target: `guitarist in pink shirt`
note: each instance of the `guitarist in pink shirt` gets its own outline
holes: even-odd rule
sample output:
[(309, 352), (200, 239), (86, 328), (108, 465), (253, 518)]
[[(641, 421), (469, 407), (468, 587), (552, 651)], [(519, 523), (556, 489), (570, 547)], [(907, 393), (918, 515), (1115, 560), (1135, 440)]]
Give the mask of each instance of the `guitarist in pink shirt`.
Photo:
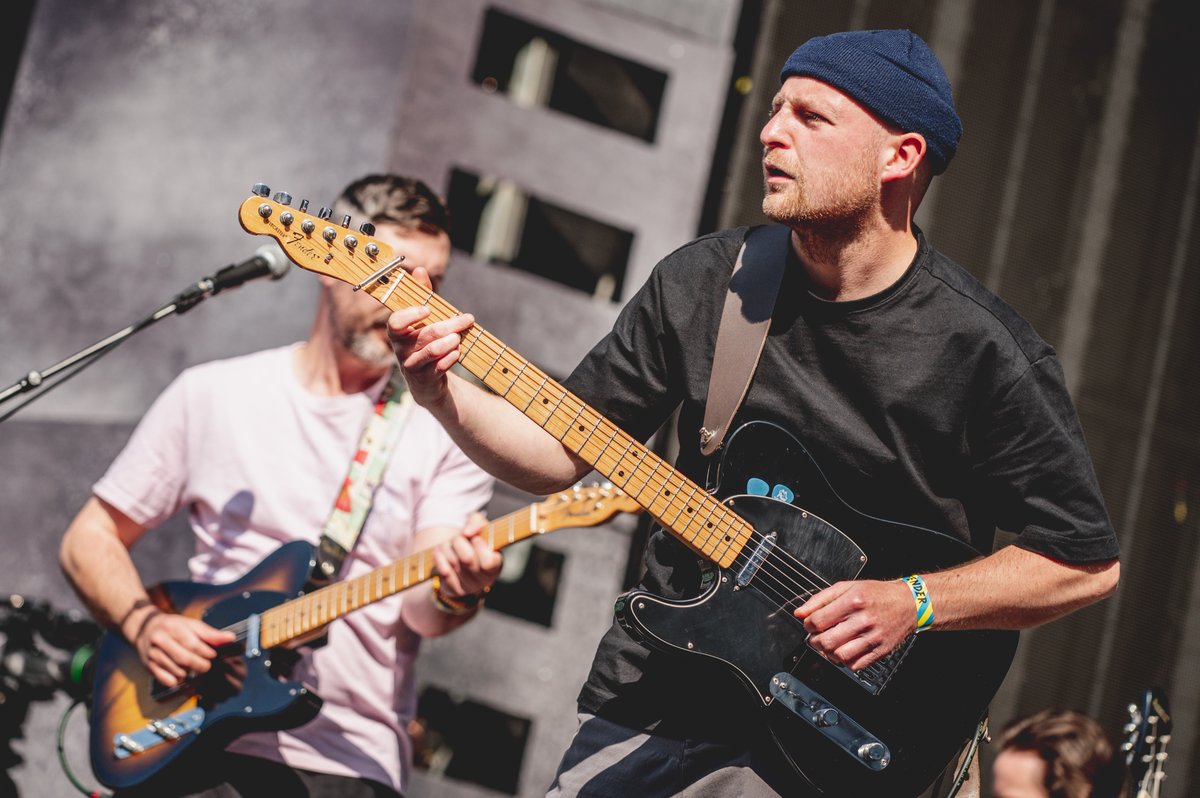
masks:
[[(481, 521), (476, 512), (489, 502), (493, 480), (463, 454), (428, 411), (403, 400), (403, 385), (389, 387), (395, 363), (386, 333), (387, 309), (339, 281), (325, 278), (311, 332), (305, 342), (187, 369), (155, 402), (66, 532), (60, 556), (63, 571), (97, 617), (126, 638), (154, 679), (168, 690), (208, 672), (219, 647), (231, 645), (234, 636), (195, 619), (159, 610), (143, 586), (127, 551), (147, 532), (184, 507), (195, 536), (195, 553), (188, 563), (193, 581), (218, 584), (236, 579), (291, 540), (317, 544), (331, 518), (354, 510), (347, 473), (366, 451), (364, 428), (389, 405), (392, 455), (383, 462), (361, 531), (344, 559), (338, 578), (350, 578), (433, 545), (440, 581), (381, 600), (329, 625), (327, 644), (302, 650), (291, 677), (314, 688), (324, 702), (317, 717), (297, 729), (249, 733), (203, 761), (171, 788), (176, 794), (219, 795), (399, 796), (405, 790), (413, 751), (405, 728), (417, 709), (413, 666), (421, 637), (444, 634), (472, 619), (499, 570), (502, 557), (476, 536)], [(350, 184), (332, 211), (373, 222), (375, 236), (393, 246), (436, 285), (447, 268), (450, 250), (447, 209), (422, 181), (377, 174)], [(142, 790), (157, 795), (169, 794), (157, 786)]]

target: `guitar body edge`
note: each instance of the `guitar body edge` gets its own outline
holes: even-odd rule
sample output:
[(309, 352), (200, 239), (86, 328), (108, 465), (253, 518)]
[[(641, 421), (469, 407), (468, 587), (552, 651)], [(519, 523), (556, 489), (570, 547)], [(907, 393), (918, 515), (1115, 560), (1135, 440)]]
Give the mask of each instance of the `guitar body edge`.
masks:
[[(755, 528), (757, 534), (731, 568), (710, 568), (706, 588), (696, 597), (672, 601), (638, 589), (624, 594), (616, 602), (616, 618), (629, 635), (651, 649), (681, 657), (680, 668), (712, 662), (716, 689), (740, 683), (763, 712), (762, 719), (798, 776), (820, 793), (841, 796), (917, 796), (936, 779), (973, 733), (1005, 676), (1019, 636), (1011, 631), (930, 631), (914, 637), (888, 676), (868, 690), (846, 671), (820, 657), (807, 646), (807, 633), (791, 613), (803, 596), (837, 581), (859, 578), (885, 579), (949, 567), (979, 556), (958, 538), (858, 513), (835, 494), (804, 447), (781, 427), (756, 421), (738, 429), (727, 443), (717, 496)], [(786, 488), (793, 501), (727, 492), (743, 489), (752, 478)], [(885, 766), (870, 758), (886, 750)], [(826, 724), (811, 721), (824, 708)]]
[[(253, 731), (292, 728), (315, 718), (322, 702), (317, 695), (296, 681), (281, 681), (271, 670), (271, 651), (256, 657), (240, 655), (246, 671), (238, 688), (225, 681), (198, 681), (196, 689), (163, 696), (153, 694), (153, 680), (134, 648), (117, 633), (109, 631), (102, 637), (97, 649), (88, 749), (94, 774), (108, 788), (152, 791), (188, 784), (203, 767), (205, 754), (220, 750), (238, 736)], [(164, 582), (154, 588), (156, 604), (185, 616), (202, 619), (220, 629), (299, 595), (311, 574), (312, 546), (296, 540), (282, 546), (238, 580), (217, 586), (181, 581)], [(141, 731), (154, 722), (187, 715), (201, 709), (205, 717), (196, 729), (121, 759), (116, 754), (116, 737)]]

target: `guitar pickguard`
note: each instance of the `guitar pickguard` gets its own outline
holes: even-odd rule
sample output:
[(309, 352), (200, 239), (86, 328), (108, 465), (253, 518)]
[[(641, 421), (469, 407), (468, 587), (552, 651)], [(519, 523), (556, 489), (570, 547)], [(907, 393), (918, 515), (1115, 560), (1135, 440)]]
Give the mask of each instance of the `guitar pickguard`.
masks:
[[(732, 492), (723, 502), (754, 527), (755, 533), (730, 568), (718, 568), (704, 592), (692, 599), (670, 600), (636, 589), (617, 600), (617, 619), (632, 636), (655, 650), (714, 662), (752, 695), (783, 754), (809, 785), (830, 795), (917, 795), (933, 781), (973, 732), (1006, 671), (1016, 645), (1015, 632), (930, 632), (911, 637), (886, 659), (857, 674), (829, 662), (807, 647), (807, 634), (792, 612), (810, 595), (835, 582), (859, 578), (894, 578), (903, 574), (941, 569), (978, 556), (959, 540), (935, 532), (862, 514), (841, 501), (803, 446), (780, 427), (755, 421), (732, 434), (720, 464), (718, 494)], [(765, 495), (745, 495), (746, 487)]]

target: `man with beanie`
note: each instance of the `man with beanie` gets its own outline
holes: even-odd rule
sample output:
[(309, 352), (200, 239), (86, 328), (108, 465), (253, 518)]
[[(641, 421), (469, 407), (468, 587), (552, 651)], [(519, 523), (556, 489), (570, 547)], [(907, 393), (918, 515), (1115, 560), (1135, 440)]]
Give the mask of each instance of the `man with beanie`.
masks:
[[(952, 535), (983, 553), (992, 552), (995, 528), (1016, 532), (1016, 543), (957, 567), (843, 581), (775, 605), (771, 622), (802, 624), (810, 650), (859, 674), (921, 630), (1024, 629), (1049, 621), (1111, 594), (1119, 578), (1118, 547), (1055, 352), (1014, 311), (927, 242), (912, 219), (933, 177), (946, 169), (963, 134), (947, 77), (927, 44), (907, 30), (845, 32), (811, 39), (787, 58), (770, 117), (762, 130), (765, 215), (785, 227), (779, 246), (782, 274), (761, 359), (729, 431), (748, 421), (771, 421), (799, 438), (837, 494), (861, 513)], [(814, 784), (785, 763), (764, 728), (764, 708), (731, 678), (715, 679), (701, 657), (653, 653), (615, 623), (602, 641), (579, 699), (581, 724), (551, 788), (552, 796), (853, 795), (836, 784)], [(705, 235), (667, 256), (622, 312), (614, 327), (565, 381), (566, 388), (634, 438), (644, 441), (679, 407), (679, 472), (710, 486), (720, 455), (705, 456), (700, 439), (718, 330), (733, 270), (748, 231), (743, 228)], [(424, 326), (426, 308), (400, 309), (389, 321), (394, 347), (417, 402), (428, 408), (469, 455), (493, 474), (535, 493), (547, 493), (582, 477), (592, 466), (526, 416), (522, 407), (447, 373), (473, 320), (468, 314)], [(713, 569), (676, 538), (657, 529), (648, 540), (643, 589), (670, 599), (689, 599), (711, 590)], [(836, 744), (788, 752), (797, 765), (845, 755)], [(854, 732), (836, 712), (820, 722)], [(918, 735), (925, 718), (910, 719)], [(722, 580), (746, 575), (730, 569)]]

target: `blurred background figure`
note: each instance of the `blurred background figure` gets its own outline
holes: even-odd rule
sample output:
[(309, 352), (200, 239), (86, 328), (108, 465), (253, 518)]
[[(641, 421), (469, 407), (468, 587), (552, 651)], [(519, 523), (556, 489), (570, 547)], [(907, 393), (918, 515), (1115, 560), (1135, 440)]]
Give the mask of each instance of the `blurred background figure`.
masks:
[(1125, 764), (1099, 723), (1087, 716), (1071, 710), (1044, 710), (1016, 720), (1006, 726), (999, 740), (1000, 752), (994, 761), (992, 770), (994, 798), (1118, 798), (1128, 795)]

